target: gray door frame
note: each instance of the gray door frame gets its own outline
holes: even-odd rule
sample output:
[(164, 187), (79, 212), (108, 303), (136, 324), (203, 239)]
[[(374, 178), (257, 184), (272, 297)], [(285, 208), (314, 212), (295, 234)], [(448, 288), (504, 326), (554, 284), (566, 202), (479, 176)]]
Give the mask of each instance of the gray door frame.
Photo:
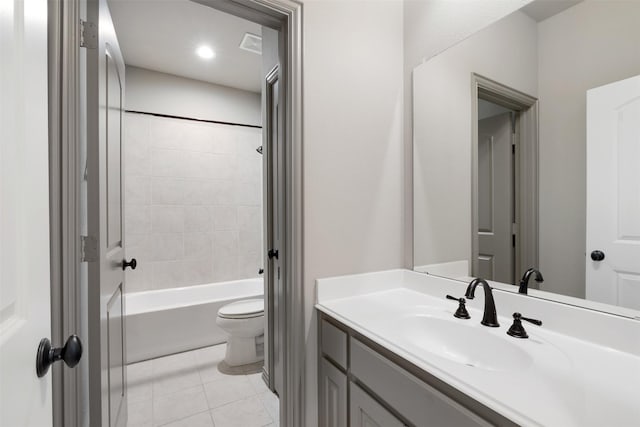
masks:
[(284, 291), (283, 297), (279, 302), (283, 311), (282, 352), (282, 359), (284, 382), (280, 400), (280, 426), (295, 427), (304, 425), (305, 400), (304, 391), (304, 356), (305, 352), (303, 284), (302, 241), (303, 220), (302, 211), (302, 4), (289, 0), (194, 0), (194, 1), (251, 21), (278, 31), (280, 40), (280, 66), (279, 87), (284, 93), (282, 111), (283, 111), (284, 167), (285, 184), (284, 199), (284, 230), (282, 244), (278, 251), (281, 262)]
[[(81, 291), (80, 287), (81, 269), (81, 238), (80, 183), (82, 178), (81, 155), (82, 136), (79, 116), (81, 90), (80, 73), (80, 9), (78, 0), (48, 0), (48, 68), (50, 215), (51, 278), (51, 305), (52, 343), (60, 346), (70, 334), (78, 334), (86, 343), (81, 322)], [(53, 427), (80, 426), (82, 417), (82, 370), (86, 367), (87, 356), (76, 369), (69, 369), (58, 363), (52, 367)]]
[[(84, 173), (81, 155), (83, 104), (81, 100), (82, 86), (80, 76), (84, 53), (80, 47), (80, 26), (85, 0), (49, 0), (49, 73), (50, 161), (51, 194), (50, 198), (52, 265), (51, 269), (52, 313), (52, 337), (55, 343), (62, 342), (62, 337), (83, 330), (81, 275), (82, 248), (81, 244), (82, 212), (80, 183)], [(302, 4), (289, 0), (195, 0), (201, 3), (280, 31), (281, 44), (284, 48), (281, 54), (281, 88), (284, 92), (285, 198), (285, 240), (280, 252), (284, 264), (285, 294), (282, 303), (285, 327), (283, 344), (284, 386), (280, 401), (281, 426), (303, 426), (305, 406), (304, 385), (304, 327), (302, 233), (303, 228), (302, 203)], [(53, 426), (79, 426), (88, 408), (82, 398), (89, 380), (79, 365), (75, 370), (57, 368), (53, 370), (54, 409)]]
[(518, 112), (516, 123), (519, 144), (516, 149), (516, 184), (519, 193), (516, 199), (516, 258), (514, 266), (516, 273), (516, 277), (529, 267), (539, 267), (539, 177), (538, 103), (536, 98), (480, 75), (472, 73), (471, 78), (472, 101), (471, 176), (471, 235), (470, 276), (478, 271), (478, 257), (479, 245), (477, 232), (478, 226), (478, 97)]

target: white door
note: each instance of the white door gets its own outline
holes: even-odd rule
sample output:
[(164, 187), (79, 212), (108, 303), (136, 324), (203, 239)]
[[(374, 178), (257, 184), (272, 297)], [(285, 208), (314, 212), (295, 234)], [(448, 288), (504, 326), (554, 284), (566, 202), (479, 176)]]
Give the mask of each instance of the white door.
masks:
[(512, 237), (513, 206), (512, 135), (511, 113), (504, 113), (478, 121), (478, 255), (478, 271), (473, 275), (489, 280), (493, 280), (505, 283), (513, 283), (513, 257), (514, 251)]
[(4, 427), (52, 426), (51, 373), (39, 379), (36, 374), (35, 361), (39, 340), (51, 335), (50, 315), (49, 188), (47, 95), (47, 0), (1, 0), (0, 5), (0, 259), (0, 425)]
[(640, 76), (631, 78), (587, 91), (587, 224), (586, 247), (586, 299), (637, 309), (640, 309)]
[(125, 302), (124, 264), (125, 259), (122, 191), (123, 185), (122, 162), (122, 127), (124, 83), (124, 63), (107, 6), (106, 0), (89, 0), (87, 4), (87, 28), (94, 26), (97, 30), (97, 40), (91, 41), (89, 35), (84, 35), (89, 45), (86, 50), (87, 136), (88, 233), (96, 248), (95, 258), (89, 261), (89, 282), (88, 307), (89, 319), (89, 391), (91, 426), (115, 427), (126, 425), (127, 416), (126, 391)]

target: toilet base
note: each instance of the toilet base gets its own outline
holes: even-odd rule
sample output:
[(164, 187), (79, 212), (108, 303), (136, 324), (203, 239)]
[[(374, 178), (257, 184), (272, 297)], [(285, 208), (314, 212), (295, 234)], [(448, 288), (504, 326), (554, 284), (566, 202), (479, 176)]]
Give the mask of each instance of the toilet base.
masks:
[(228, 366), (233, 367), (251, 364), (264, 360), (264, 335), (256, 337), (248, 338), (230, 336), (227, 342), (225, 358), (225, 362)]

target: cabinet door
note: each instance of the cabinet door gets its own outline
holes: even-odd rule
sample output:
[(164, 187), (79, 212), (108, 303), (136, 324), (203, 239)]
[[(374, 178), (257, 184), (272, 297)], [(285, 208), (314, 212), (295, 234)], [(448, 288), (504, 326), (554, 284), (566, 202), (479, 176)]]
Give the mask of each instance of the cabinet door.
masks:
[(350, 427), (402, 427), (405, 425), (353, 382), (350, 387)]
[(338, 369), (326, 359), (322, 357), (319, 382), (320, 386), (319, 395), (319, 425), (323, 427), (347, 427), (347, 376)]

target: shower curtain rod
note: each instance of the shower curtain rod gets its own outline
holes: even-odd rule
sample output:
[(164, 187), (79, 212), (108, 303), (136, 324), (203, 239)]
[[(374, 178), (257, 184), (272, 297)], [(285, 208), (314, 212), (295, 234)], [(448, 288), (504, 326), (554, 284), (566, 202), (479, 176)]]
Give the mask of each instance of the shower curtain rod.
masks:
[(184, 120), (200, 122), (220, 124), (227, 125), (244, 127), (262, 129), (262, 126), (239, 123), (220, 121), (204, 119), (193, 118), (189, 117), (172, 115), (159, 113), (154, 113), (142, 111), (132, 110), (124, 110), (125, 112), (130, 113), (148, 115), (165, 118), (179, 119)]

